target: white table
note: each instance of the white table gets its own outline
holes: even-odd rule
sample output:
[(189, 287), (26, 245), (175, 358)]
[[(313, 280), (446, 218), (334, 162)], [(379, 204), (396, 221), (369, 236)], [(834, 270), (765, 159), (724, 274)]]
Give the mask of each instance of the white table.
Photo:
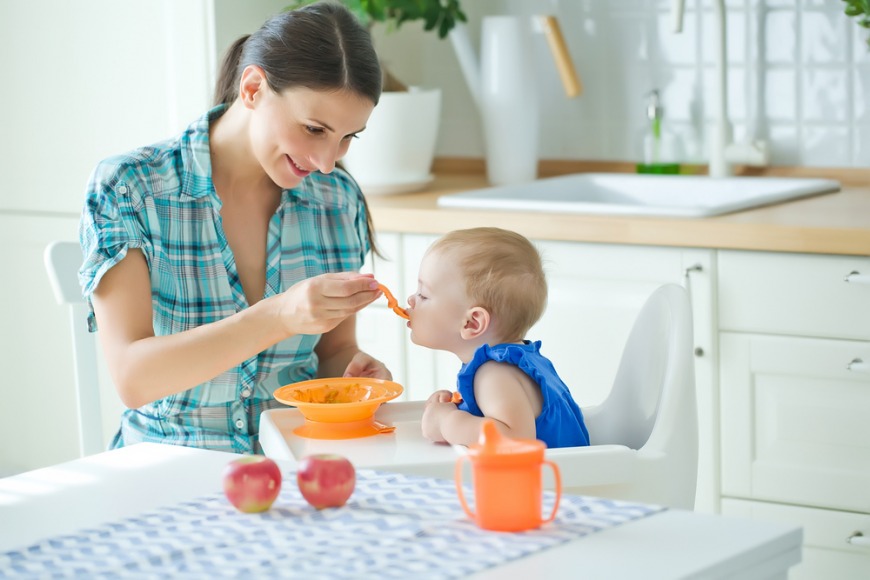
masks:
[[(786, 578), (788, 568), (800, 562), (802, 534), (800, 528), (672, 510), (608, 529), (484, 572), (477, 578), (504, 579), (536, 577), (557, 578), (648, 578)], [(140, 444), (0, 480), (0, 552), (19, 548), (49, 537), (99, 525), (221, 490), (221, 471), (235, 455), (166, 445)]]
[(278, 408), (263, 412), (260, 417), (260, 443), (266, 455), (277, 460), (285, 460), (293, 464), (307, 455), (319, 453), (339, 453), (347, 457), (356, 467), (400, 472), (405, 474), (447, 478), (453, 478), (454, 466), (458, 453), (450, 445), (437, 445), (423, 437), (420, 422), (425, 405), (423, 401), (384, 404), (377, 411), (376, 418), (385, 424), (395, 426), (396, 430), (391, 433), (353, 439), (331, 440), (320, 440), (301, 437), (294, 434), (294, 429), (303, 425), (304, 419), (296, 408)]

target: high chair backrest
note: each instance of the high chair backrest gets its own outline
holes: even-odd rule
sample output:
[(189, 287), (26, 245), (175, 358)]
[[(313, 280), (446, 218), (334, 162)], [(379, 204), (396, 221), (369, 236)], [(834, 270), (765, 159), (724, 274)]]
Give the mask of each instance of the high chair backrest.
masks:
[(547, 451), (562, 467), (565, 487), (574, 492), (661, 504), (687, 509), (693, 509), (697, 479), (698, 449), (697, 407), (695, 390), (692, 313), (688, 292), (680, 285), (668, 284), (656, 289), (649, 297), (638, 315), (627, 340), (610, 394), (600, 405), (582, 408), (592, 446), (573, 450), (554, 449)]
[(75, 382), (80, 443), (80, 452), (82, 456), (105, 451), (102, 433), (102, 417), (99, 385), (96, 337), (87, 330), (87, 320), (88, 310), (78, 282), (78, 272), (83, 260), (79, 244), (74, 242), (53, 242), (46, 247), (44, 259), (49, 278), (58, 303), (68, 305), (73, 342), (74, 356)]

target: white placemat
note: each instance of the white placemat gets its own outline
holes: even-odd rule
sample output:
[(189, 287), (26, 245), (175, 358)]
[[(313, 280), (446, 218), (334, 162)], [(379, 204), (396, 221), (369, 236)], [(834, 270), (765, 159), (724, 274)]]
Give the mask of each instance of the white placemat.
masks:
[[(0, 554), (0, 577), (174, 578), (239, 577), (359, 579), (366, 578), (460, 578), (594, 532), (662, 511), (663, 507), (580, 496), (563, 496), (556, 520), (536, 530), (514, 533), (482, 531), (463, 514), (453, 481), (365, 470), (358, 470), (356, 491), (345, 507), (316, 511), (305, 502), (295, 485), (295, 471), (285, 472), (281, 494), (269, 511), (261, 514), (241, 514), (219, 493), (143, 513), (142, 515), (69, 535), (54, 537), (22, 549)], [(543, 513), (550, 514), (555, 495), (545, 492)], [(465, 496), (471, 500), (473, 492), (466, 487)]]

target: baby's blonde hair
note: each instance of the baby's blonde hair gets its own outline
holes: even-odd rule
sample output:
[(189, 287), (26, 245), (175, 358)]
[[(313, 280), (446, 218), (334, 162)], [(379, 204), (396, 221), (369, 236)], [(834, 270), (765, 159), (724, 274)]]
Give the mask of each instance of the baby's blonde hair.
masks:
[(476, 305), (485, 308), (491, 314), (496, 331), (504, 342), (516, 342), (524, 339), (527, 332), (541, 317), (546, 307), (548, 290), (540, 254), (535, 246), (525, 237), (515, 232), (493, 227), (481, 227), (453, 231), (436, 240), (428, 251), (450, 252), (455, 257), (466, 282), (466, 294)]

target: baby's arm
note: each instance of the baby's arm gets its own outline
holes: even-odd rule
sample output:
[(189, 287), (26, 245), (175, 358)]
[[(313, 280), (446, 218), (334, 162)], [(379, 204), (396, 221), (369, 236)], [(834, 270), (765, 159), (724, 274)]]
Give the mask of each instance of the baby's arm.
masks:
[[(522, 383), (523, 372), (512, 365), (493, 362), (488, 362), (481, 366), (475, 375), (474, 383), (475, 399), (486, 418), (493, 419), (502, 433), (513, 438), (535, 439), (536, 435), (534, 411)], [(484, 419), (460, 410), (451, 402), (443, 402), (445, 398), (432, 396), (427, 403), (423, 417), (423, 435), (434, 441), (467, 445), (477, 442)]]

